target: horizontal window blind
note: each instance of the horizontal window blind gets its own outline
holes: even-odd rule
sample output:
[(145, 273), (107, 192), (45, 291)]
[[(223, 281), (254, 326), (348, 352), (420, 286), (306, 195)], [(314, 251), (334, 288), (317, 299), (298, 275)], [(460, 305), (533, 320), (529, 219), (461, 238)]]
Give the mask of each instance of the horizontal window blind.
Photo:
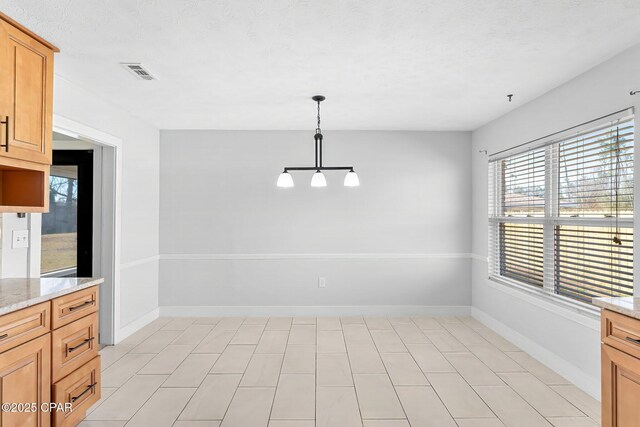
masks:
[[(555, 230), (555, 255), (556, 259), (555, 278), (555, 286), (558, 294), (578, 299), (589, 303), (593, 297), (602, 296), (633, 296), (633, 228), (623, 228), (619, 229), (603, 227), (558, 226)], [(612, 236), (618, 235), (622, 244), (614, 243)]]
[(633, 120), (629, 118), (614, 125), (584, 133), (574, 138), (560, 142), (556, 150), (551, 151), (559, 157), (559, 196), (558, 201), (559, 215), (563, 217), (620, 217), (633, 218), (633, 158), (634, 150)]
[(504, 216), (544, 216), (545, 200), (545, 149), (538, 149), (512, 157), (503, 161), (502, 167), (503, 179), (503, 186), (502, 209)]
[(537, 141), (535, 146), (528, 150), (519, 145), (517, 154), (506, 157), (491, 159), (489, 167), (489, 245), (490, 275), (539, 288), (551, 293), (589, 303), (593, 297), (633, 295), (633, 261), (634, 123), (631, 109), (586, 126), (576, 127), (552, 141)]
[(500, 223), (500, 274), (504, 277), (514, 279), (531, 285), (543, 287), (543, 227), (539, 224), (526, 224)]

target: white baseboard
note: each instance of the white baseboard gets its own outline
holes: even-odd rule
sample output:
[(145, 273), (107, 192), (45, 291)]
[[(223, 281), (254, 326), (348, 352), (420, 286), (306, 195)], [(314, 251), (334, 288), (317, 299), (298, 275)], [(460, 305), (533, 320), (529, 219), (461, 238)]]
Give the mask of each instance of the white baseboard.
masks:
[(194, 253), (190, 254), (179, 253), (175, 254), (163, 254), (159, 255), (159, 260), (223, 260), (227, 261), (284, 260), (320, 260), (339, 259), (378, 260), (401, 259), (471, 259), (474, 254), (468, 253), (294, 253), (200, 253)]
[(142, 328), (158, 318), (160, 315), (160, 308), (156, 308), (137, 319), (122, 327), (117, 331), (115, 339), (116, 344), (120, 342)]
[(160, 316), (165, 317), (248, 316), (353, 316), (357, 315), (370, 316), (398, 316), (417, 315), (440, 316), (462, 316), (471, 314), (471, 306), (409, 306), (160, 306)]
[(596, 399), (600, 400), (601, 388), (601, 383), (600, 378), (594, 377), (577, 368), (573, 364), (558, 356), (548, 349), (540, 345), (501, 322), (495, 319), (483, 311), (473, 307), (472, 310), (472, 317), (476, 319), (508, 340), (516, 345), (542, 363), (565, 378)]

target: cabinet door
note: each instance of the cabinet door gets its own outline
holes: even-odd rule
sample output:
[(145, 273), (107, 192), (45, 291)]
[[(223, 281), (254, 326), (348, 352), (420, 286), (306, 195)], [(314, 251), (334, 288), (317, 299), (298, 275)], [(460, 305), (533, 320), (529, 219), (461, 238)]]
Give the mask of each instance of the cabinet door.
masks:
[(40, 337), (19, 346), (0, 355), (0, 393), (2, 404), (26, 404), (35, 406), (36, 412), (31, 408), (27, 411), (0, 411), (0, 427), (6, 427), (20, 426), (25, 427), (49, 427), (51, 414), (47, 412), (39, 412), (41, 403), (50, 402), (51, 385), (50, 380), (50, 333)]
[[(0, 24), (3, 28), (0, 34), (0, 57), (3, 71), (0, 75), (0, 90), (3, 94), (0, 103), (0, 116), (2, 121), (9, 117), (8, 124), (2, 124), (2, 147), (0, 147), (0, 156), (47, 164), (51, 163), (53, 71), (53, 51), (28, 35), (1, 19)], [(6, 126), (8, 126), (8, 141), (5, 140)]]
[(602, 344), (602, 427), (640, 427), (640, 360), (610, 346)]

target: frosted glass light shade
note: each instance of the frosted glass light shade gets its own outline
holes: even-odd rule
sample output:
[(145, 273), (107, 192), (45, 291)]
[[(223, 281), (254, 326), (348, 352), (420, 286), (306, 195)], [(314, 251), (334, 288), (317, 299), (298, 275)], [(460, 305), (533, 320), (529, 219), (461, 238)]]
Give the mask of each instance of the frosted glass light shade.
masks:
[(359, 180), (358, 175), (353, 171), (351, 171), (346, 174), (344, 181), (344, 186), (349, 187), (355, 187), (359, 186)]
[(294, 183), (291, 175), (287, 172), (284, 172), (279, 175), (279, 177), (277, 181), (277, 186), (283, 188), (289, 188), (294, 187)]
[(322, 172), (318, 171), (312, 175), (311, 186), (314, 187), (326, 187), (327, 185), (325, 177)]

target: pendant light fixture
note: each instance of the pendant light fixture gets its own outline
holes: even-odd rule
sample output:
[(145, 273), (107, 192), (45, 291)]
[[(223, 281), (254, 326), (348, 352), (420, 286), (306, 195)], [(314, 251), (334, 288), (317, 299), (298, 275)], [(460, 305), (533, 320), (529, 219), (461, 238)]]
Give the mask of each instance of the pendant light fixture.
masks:
[(317, 170), (313, 175), (311, 181), (311, 186), (314, 187), (325, 187), (327, 186), (326, 179), (323, 173), (319, 170)]
[(359, 186), (359, 179), (357, 174), (352, 170), (350, 170), (346, 175), (344, 181), (344, 186), (349, 187), (355, 187)]
[(311, 167), (285, 167), (283, 172), (280, 175), (277, 181), (277, 186), (283, 188), (289, 188), (294, 187), (293, 178), (288, 171), (315, 171), (310, 182), (312, 187), (326, 187), (327, 183), (323, 171), (338, 170), (344, 170), (348, 171), (344, 180), (344, 186), (349, 187), (355, 187), (359, 186), (359, 180), (358, 176), (355, 172), (353, 166), (323, 166), (323, 137), (320, 126), (320, 103), (326, 99), (324, 96), (318, 95), (311, 98), (317, 103), (317, 125), (316, 132), (314, 136), (315, 144), (315, 166)]
[(277, 186), (280, 187), (285, 188), (289, 188), (294, 186), (294, 184), (292, 176), (287, 172), (283, 172), (279, 177), (277, 182)]

